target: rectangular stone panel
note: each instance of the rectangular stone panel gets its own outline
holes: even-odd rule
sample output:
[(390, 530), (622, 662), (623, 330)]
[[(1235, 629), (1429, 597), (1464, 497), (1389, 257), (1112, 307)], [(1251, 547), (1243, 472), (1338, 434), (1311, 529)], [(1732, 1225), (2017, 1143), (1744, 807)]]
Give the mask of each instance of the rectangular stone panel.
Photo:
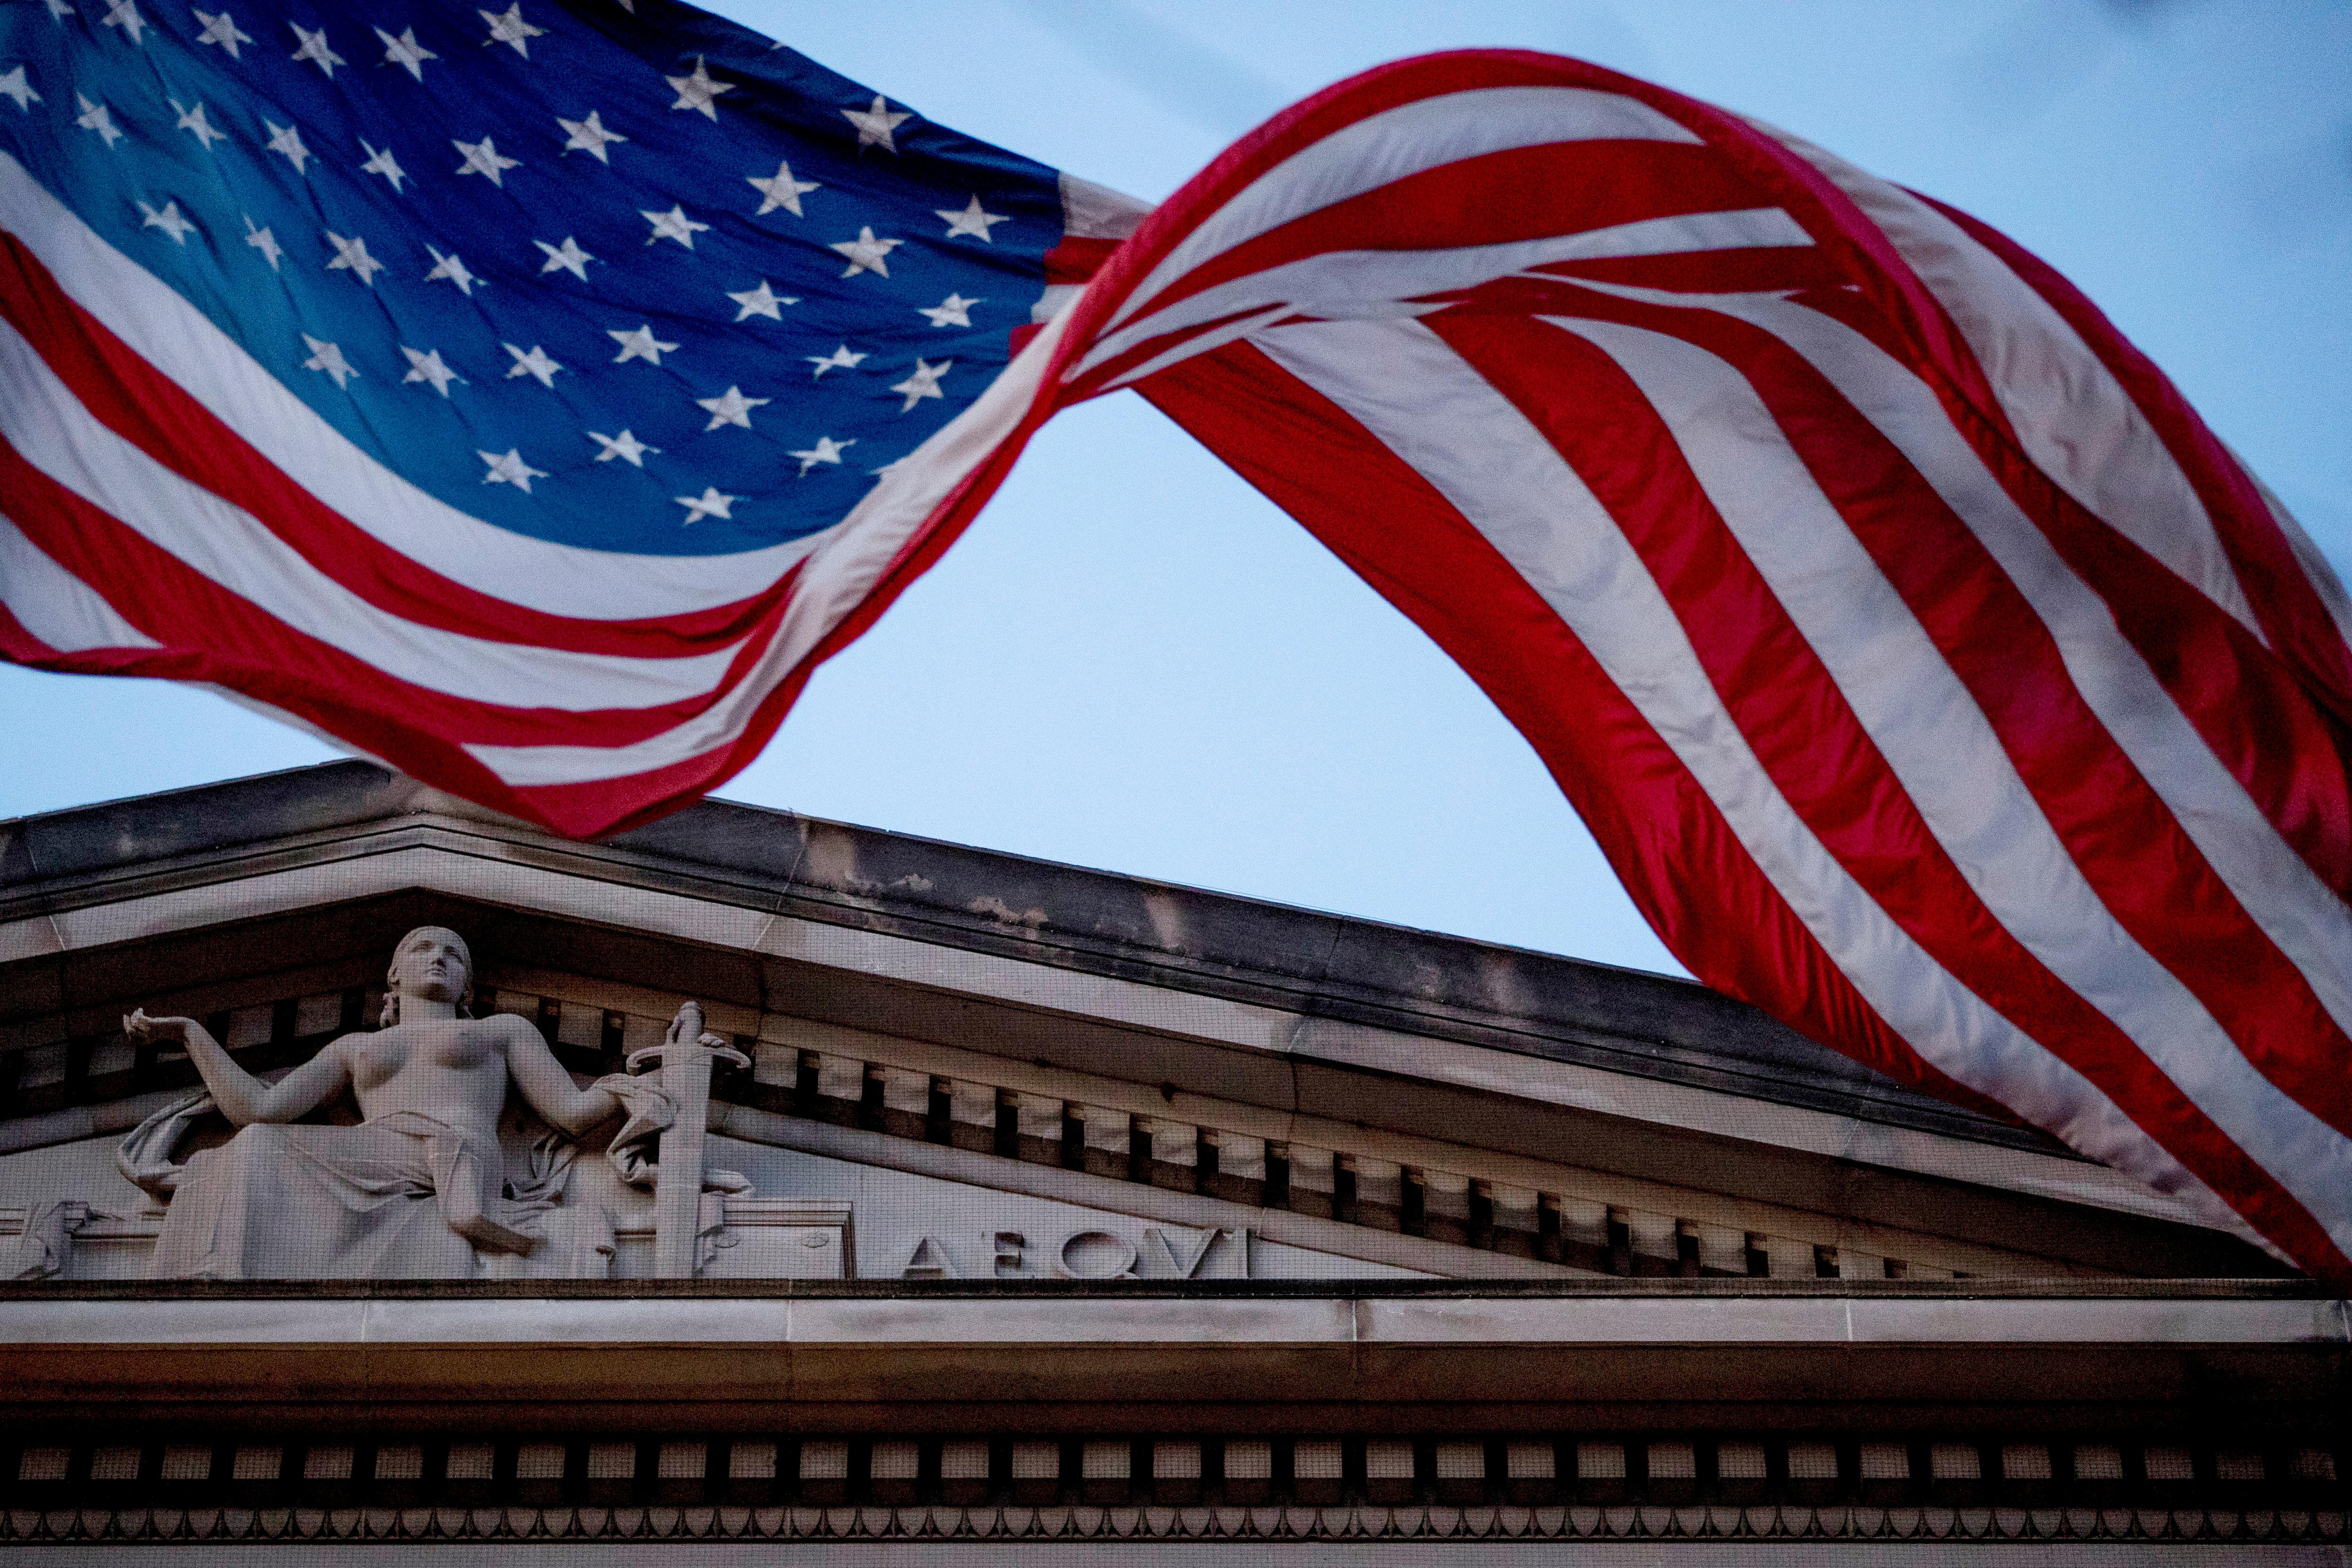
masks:
[(915, 1500), (920, 1461), (920, 1445), (914, 1440), (896, 1439), (875, 1442), (869, 1457), (869, 1476), (874, 1501), (889, 1505), (902, 1505)]
[(353, 1473), (354, 1451), (352, 1445), (338, 1443), (311, 1445), (305, 1452), (302, 1468), (302, 1479), (307, 1481), (348, 1481)]
[(1304, 1507), (1334, 1507), (1341, 1499), (1344, 1486), (1344, 1450), (1341, 1441), (1327, 1438), (1301, 1438), (1292, 1445), (1292, 1469), (1296, 1500)]
[(522, 1443), (518, 1451), (516, 1474), (519, 1480), (532, 1481), (561, 1481), (565, 1474), (567, 1455), (564, 1444), (550, 1442)]
[(447, 1450), (444, 1474), (450, 1480), (489, 1480), (494, 1475), (495, 1449), (489, 1442), (468, 1442), (452, 1443)]
[(391, 1444), (379, 1446), (374, 1456), (373, 1477), (377, 1481), (412, 1481), (422, 1478), (423, 1452), (421, 1446), (413, 1444)]
[(2090, 1481), (2121, 1481), (2124, 1477), (2122, 1452), (2119, 1448), (2109, 1445), (2076, 1445), (2074, 1450), (2074, 1475), (2076, 1479)]
[(1223, 1444), (1223, 1458), (1225, 1500), (1234, 1505), (1253, 1506), (1265, 1502), (1271, 1495), (1273, 1453), (1271, 1443), (1265, 1439), (1229, 1439)]
[(1162, 1506), (1177, 1507), (1189, 1506), (1199, 1501), (1202, 1471), (1202, 1449), (1199, 1441), (1189, 1439), (1165, 1439), (1152, 1445), (1153, 1501)]
[(130, 1446), (104, 1446), (93, 1450), (89, 1475), (93, 1482), (131, 1481), (138, 1479), (142, 1455), (141, 1448)]
[(1371, 1502), (1394, 1505), (1410, 1500), (1415, 1476), (1413, 1445), (1402, 1440), (1374, 1438), (1366, 1442), (1366, 1496)]

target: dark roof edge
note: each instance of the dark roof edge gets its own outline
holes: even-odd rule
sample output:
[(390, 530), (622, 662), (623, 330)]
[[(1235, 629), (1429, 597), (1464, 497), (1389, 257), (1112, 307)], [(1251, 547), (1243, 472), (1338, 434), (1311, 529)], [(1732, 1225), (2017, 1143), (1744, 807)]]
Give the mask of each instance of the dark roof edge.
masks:
[(0, 821), (0, 904), (42, 904), (44, 892), (161, 861), (195, 859), (425, 814), (467, 817), (538, 838), (555, 850), (722, 884), (728, 897), (776, 911), (1339, 1019), (1449, 1039), (2011, 1147), (2064, 1154), (2053, 1139), (1915, 1092), (1800, 1035), (1749, 1006), (1680, 978), (726, 801), (707, 800), (598, 845), (571, 844), (367, 762), (352, 759)]

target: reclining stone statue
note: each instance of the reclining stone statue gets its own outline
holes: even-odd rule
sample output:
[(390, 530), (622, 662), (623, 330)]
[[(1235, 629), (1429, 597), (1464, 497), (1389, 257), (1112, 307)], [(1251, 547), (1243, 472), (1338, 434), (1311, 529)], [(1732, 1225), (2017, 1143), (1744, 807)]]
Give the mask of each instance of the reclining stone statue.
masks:
[[(596, 1201), (565, 1203), (579, 1138), (619, 1113), (628, 1113), (608, 1153), (621, 1181), (643, 1186), (652, 1179), (646, 1150), (675, 1113), (667, 1096), (649, 1080), (614, 1075), (578, 1087), (531, 1022), (512, 1015), (470, 1018), (472, 959), (462, 938), (443, 927), (421, 926), (401, 938), (389, 968), (382, 1029), (341, 1036), (273, 1084), (252, 1076), (195, 1019), (130, 1014), (123, 1027), (132, 1040), (184, 1043), (207, 1089), (159, 1113), (126, 1142), (119, 1161), (134, 1182), (173, 1197), (149, 1272), (154, 1278), (467, 1278), (489, 1270), (488, 1259), (558, 1251), (530, 1273), (602, 1274), (614, 1251), (610, 1214)], [(499, 1134), (509, 1084), (554, 1133), (541, 1139), (520, 1171), (510, 1171)], [(172, 1146), (213, 1107), (238, 1130), (226, 1143), (173, 1165)], [(688, 1001), (670, 1028), (669, 1043), (725, 1051), (727, 1041), (701, 1032), (701, 1009)], [(362, 1118), (356, 1126), (299, 1121), (349, 1091)]]

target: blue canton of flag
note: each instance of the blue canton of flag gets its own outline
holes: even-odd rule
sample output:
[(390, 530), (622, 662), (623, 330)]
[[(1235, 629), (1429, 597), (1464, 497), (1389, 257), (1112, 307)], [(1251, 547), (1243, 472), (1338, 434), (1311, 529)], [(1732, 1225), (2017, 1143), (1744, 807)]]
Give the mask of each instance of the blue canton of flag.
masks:
[(728, 553), (802, 536), (838, 521), (881, 472), (950, 419), (995, 377), (1045, 286), (1045, 253), (1063, 235), (1055, 172), (961, 136), (737, 26), (660, 1), (479, 8), (399, 0), (218, 0), (219, 10), (161, 0), (43, 0), (7, 5), (0, 50), (0, 145), (98, 234), (186, 298), (360, 448), (452, 506), (509, 529), (566, 543), (634, 552)]

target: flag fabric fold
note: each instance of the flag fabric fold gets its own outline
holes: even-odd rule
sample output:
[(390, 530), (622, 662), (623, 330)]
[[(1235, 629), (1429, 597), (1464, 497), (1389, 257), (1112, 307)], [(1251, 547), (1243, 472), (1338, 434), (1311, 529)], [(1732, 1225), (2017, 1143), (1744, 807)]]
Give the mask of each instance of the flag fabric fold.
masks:
[(1667, 945), (1702, 979), (1893, 1075), (2034, 1124), (2326, 1279), (2352, 1283), (2352, 608), (2318, 551), (2157, 370), (2057, 274), (1987, 225), (1763, 125), (1579, 61), (1500, 50), (1425, 57), (1365, 73), (1278, 115), (1154, 211), (975, 142), (685, 7), (346, 8), (331, 19), (113, 0), (106, 19), (56, 0), (0, 15), (0, 648), (23, 663), (213, 680), (444, 786), (576, 834), (607, 831), (693, 799), (755, 756), (815, 664), (856, 636), (950, 544), (1056, 408), (1124, 387), (1148, 397), (1322, 539), (1458, 660), (1535, 746)]

